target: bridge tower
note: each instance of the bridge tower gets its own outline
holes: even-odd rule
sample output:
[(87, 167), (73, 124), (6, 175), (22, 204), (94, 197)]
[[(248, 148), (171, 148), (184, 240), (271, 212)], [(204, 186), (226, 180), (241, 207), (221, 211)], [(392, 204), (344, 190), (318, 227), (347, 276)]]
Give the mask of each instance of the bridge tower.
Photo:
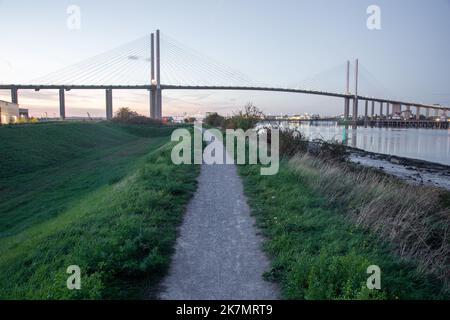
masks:
[(151, 84), (150, 93), (150, 118), (156, 118), (156, 93), (155, 66), (155, 36), (153, 32), (151, 35), (151, 53), (150, 57), (151, 69), (151, 73), (150, 86)]
[(359, 61), (357, 58), (355, 61), (355, 90), (353, 108), (353, 121), (356, 123), (358, 119), (358, 85), (359, 67)]
[(160, 71), (161, 73), (160, 64), (160, 32), (158, 29), (156, 32), (156, 40), (154, 32), (151, 35), (151, 55), (150, 59), (151, 67), (150, 92), (150, 118), (156, 119), (160, 119), (162, 116), (162, 97), (161, 80)]
[(160, 62), (161, 58), (160, 53), (160, 30), (157, 30), (156, 33), (156, 110), (155, 114), (157, 119), (161, 119), (162, 117), (162, 98), (161, 79), (161, 73)]
[[(348, 96), (350, 93), (350, 62), (348, 59), (347, 63), (346, 72), (346, 90), (345, 92)], [(349, 116), (350, 100), (351, 99), (347, 97), (345, 98), (344, 109), (344, 120), (348, 122)]]

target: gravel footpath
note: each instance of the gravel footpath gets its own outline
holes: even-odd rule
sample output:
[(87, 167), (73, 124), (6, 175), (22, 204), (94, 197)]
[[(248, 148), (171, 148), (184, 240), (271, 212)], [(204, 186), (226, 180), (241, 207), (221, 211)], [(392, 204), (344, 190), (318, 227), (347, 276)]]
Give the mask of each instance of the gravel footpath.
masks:
[(270, 264), (267, 258), (261, 250), (262, 238), (258, 236), (254, 220), (250, 215), (250, 210), (243, 192), (242, 182), (234, 165), (202, 165), (198, 189), (187, 209), (184, 222), (180, 229), (180, 233), (176, 246), (176, 252), (173, 258), (169, 274), (163, 281), (159, 298), (173, 300), (266, 300), (279, 298), (278, 285), (263, 280), (262, 274), (270, 269)]

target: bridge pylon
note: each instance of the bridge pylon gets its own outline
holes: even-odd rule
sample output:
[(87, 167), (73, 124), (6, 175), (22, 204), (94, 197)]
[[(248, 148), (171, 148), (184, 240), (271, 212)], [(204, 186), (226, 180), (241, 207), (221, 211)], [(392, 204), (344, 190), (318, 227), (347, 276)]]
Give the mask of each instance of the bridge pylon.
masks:
[[(350, 62), (348, 59), (347, 63), (346, 72), (346, 94), (349, 95), (350, 93)], [(344, 103), (344, 120), (347, 121), (348, 121), (349, 117), (350, 102), (350, 98), (346, 97)]]

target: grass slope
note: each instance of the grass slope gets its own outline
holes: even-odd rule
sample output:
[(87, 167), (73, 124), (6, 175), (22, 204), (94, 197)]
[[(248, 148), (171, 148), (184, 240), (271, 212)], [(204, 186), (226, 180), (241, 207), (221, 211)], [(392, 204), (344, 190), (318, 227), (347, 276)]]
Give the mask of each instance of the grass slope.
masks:
[[(167, 141), (168, 129), (149, 128), (139, 128), (144, 134), (134, 135), (128, 132), (138, 130), (128, 126), (114, 125), (107, 123), (53, 123), (30, 126), (0, 127), (0, 147), (3, 151), (0, 158), (0, 238), (17, 233), (34, 224), (53, 217), (67, 209), (73, 201), (106, 184), (117, 181), (127, 174), (133, 164), (134, 160)], [(145, 138), (150, 134), (154, 135), (150, 138)]]
[[(267, 237), (265, 248), (272, 259), (272, 270), (266, 275), (269, 279), (280, 282), (284, 298), (291, 299), (431, 299), (447, 298), (441, 290), (443, 284), (417, 272), (417, 265), (400, 259), (393, 255), (388, 244), (384, 243), (377, 237), (351, 223), (342, 210), (331, 205), (327, 198), (314, 191), (305, 176), (289, 167), (288, 163), (283, 161), (278, 176), (260, 176), (259, 166), (240, 166), (239, 170), (244, 181), (245, 189), (251, 207), (259, 226)], [(370, 265), (379, 265), (382, 271), (382, 291), (371, 291), (367, 289), (366, 282), (369, 276), (366, 272)]]
[[(120, 298), (139, 297), (145, 286), (151, 286), (159, 280), (167, 268), (176, 236), (176, 227), (180, 223), (184, 207), (195, 189), (198, 170), (188, 166), (174, 166), (170, 159), (171, 148), (167, 141), (172, 128), (134, 127), (109, 124), (91, 124), (69, 123), (0, 129), (2, 147), (6, 145), (4, 138), (9, 138), (8, 158), (0, 161), (16, 176), (1, 177), (0, 182), (1, 189), (0, 214), (0, 271), (0, 299), (23, 299)], [(69, 291), (66, 287), (66, 268), (71, 265), (80, 265), (82, 274), (82, 291)], [(26, 166), (23, 161), (14, 162), (27, 154), (36, 162)], [(28, 148), (28, 152), (23, 151), (14, 144), (22, 140)], [(11, 133), (16, 130), (17, 136)]]

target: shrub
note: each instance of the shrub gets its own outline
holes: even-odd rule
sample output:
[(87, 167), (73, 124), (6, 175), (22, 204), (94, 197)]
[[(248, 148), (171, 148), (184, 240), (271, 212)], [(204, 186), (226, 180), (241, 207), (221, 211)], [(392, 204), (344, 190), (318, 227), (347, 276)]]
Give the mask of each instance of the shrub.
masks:
[[(316, 155), (323, 159), (329, 160), (340, 161), (346, 161), (348, 157), (347, 149), (345, 145), (337, 141), (315, 140), (311, 143), (317, 146), (317, 153)], [(309, 148), (310, 153), (315, 153), (310, 150), (313, 148)]]
[(255, 128), (256, 126), (261, 120), (264, 116), (263, 112), (251, 103), (248, 103), (244, 108), (244, 110), (239, 112), (235, 114), (231, 117), (226, 119), (224, 123), (225, 129), (241, 129), (245, 131)]
[(112, 121), (115, 122), (119, 123), (134, 124), (160, 124), (163, 123), (159, 120), (153, 119), (140, 115), (136, 112), (132, 111), (128, 108), (120, 108), (116, 113)]
[(225, 119), (222, 115), (221, 117), (218, 113), (212, 113), (207, 116), (204, 121), (205, 123), (206, 124), (212, 127), (223, 127)]
[[(291, 157), (299, 153), (302, 154), (308, 151), (308, 142), (303, 133), (296, 129), (285, 129), (279, 131), (279, 152), (280, 156)], [(262, 129), (267, 131), (268, 143), (271, 144), (271, 137), (272, 137), (271, 133), (272, 127), (265, 127)]]
[(189, 124), (194, 123), (197, 119), (194, 117), (187, 117), (189, 118), (185, 118), (184, 121), (185, 123)]

